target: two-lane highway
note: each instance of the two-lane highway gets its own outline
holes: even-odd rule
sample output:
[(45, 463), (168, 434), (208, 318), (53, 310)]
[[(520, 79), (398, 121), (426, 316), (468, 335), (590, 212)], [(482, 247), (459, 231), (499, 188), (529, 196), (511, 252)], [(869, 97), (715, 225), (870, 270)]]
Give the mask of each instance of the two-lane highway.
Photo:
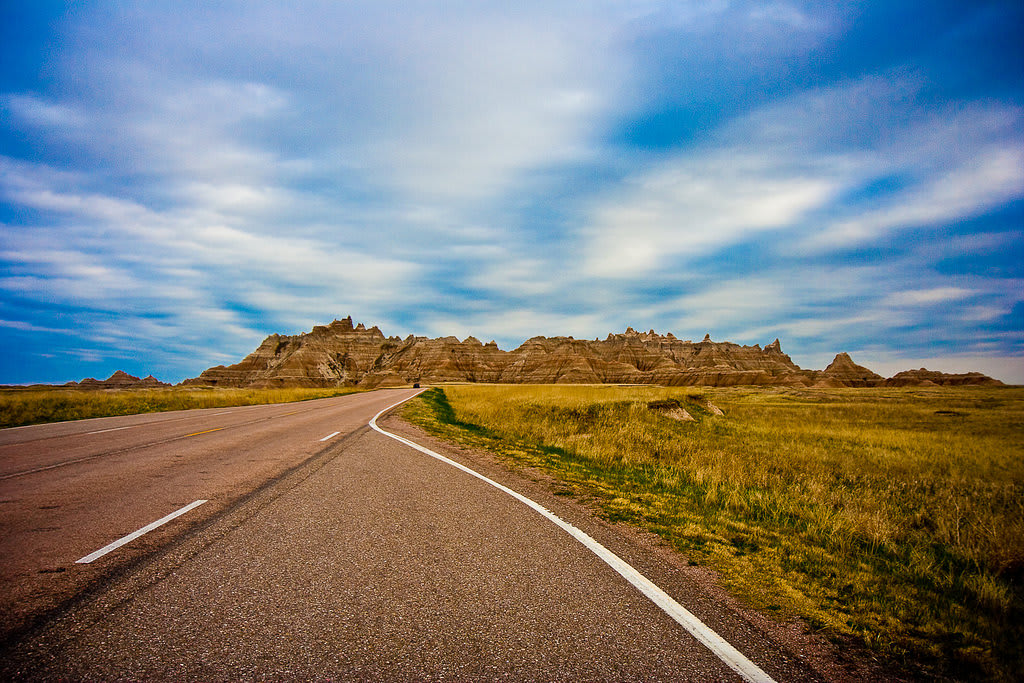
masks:
[[(178, 535), (183, 525), (193, 525), (212, 517), (277, 477), (332, 447), (333, 443), (364, 427), (374, 413), (412, 393), (407, 391), (383, 391), (307, 402), (160, 413), (33, 426), (0, 431), (0, 580), (4, 588), (0, 602), (0, 632), (6, 635), (25, 626), (31, 618), (80, 593), (91, 581), (148, 553)], [(86, 567), (75, 564), (92, 552), (198, 500), (210, 501), (162, 528), (123, 547)]]
[[(821, 680), (746, 622), (681, 582), (677, 565), (654, 556), (594, 520), (583, 508), (549, 496), (543, 506), (516, 493), (532, 483), (496, 465), (485, 476), (441, 454), (366, 426), (376, 413), (416, 393), (412, 390), (390, 390), (306, 403), (83, 422), (0, 433), (4, 479), (0, 479), (0, 555), (9, 640), (0, 652), (0, 678), (7, 680), (546, 680), (726, 681)], [(180, 516), (88, 563), (78, 560), (177, 511)], [(669, 589), (664, 591), (614, 553), (623, 553)]]

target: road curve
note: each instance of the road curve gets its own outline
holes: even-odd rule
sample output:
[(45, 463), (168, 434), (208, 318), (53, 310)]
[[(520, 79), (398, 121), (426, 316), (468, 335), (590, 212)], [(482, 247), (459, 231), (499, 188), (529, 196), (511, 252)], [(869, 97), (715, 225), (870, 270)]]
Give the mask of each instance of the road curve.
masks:
[[(532, 509), (485, 482), (366, 428), (372, 415), (413, 392), (391, 391), (218, 415), (213, 411), (165, 424), (185, 414), (165, 414), (166, 420), (127, 420), (18, 435), (0, 434), (1, 472), (13, 474), (33, 469), (12, 443), (66, 445), (67, 453), (38, 455), (36, 462), (57, 466), (0, 480), (3, 582), (37, 581), (20, 608), (4, 605), (16, 617), (0, 665), (3, 679), (294, 680), (744, 680), (588, 549)], [(713, 624), (715, 629), (778, 680), (817, 680), (817, 676), (724, 612), (673, 591), (672, 596)], [(210, 501), (86, 566), (75, 562), (88, 552), (201, 498)], [(80, 521), (88, 531), (60, 534), (62, 541), (39, 542), (27, 528), (67, 507), (58, 527)], [(571, 519), (623, 555), (610, 531), (570, 511)], [(77, 442), (104, 430), (115, 437), (94, 452)], [(54, 577), (63, 586), (47, 604), (32, 603)], [(643, 571), (657, 580), (672, 571), (648, 557)], [(37, 504), (64, 495), (76, 501), (57, 508)], [(495, 471), (486, 473), (516, 488), (515, 474)], [(32, 560), (10, 560), (20, 543)], [(107, 501), (103, 514), (86, 513)]]
[(406, 438), (383, 429), (377, 425), (377, 419), (386, 411), (382, 411), (370, 421), (371, 429), (466, 473), (499, 490), (522, 503), (564, 531), (604, 562), (662, 610), (748, 683), (776, 683), (769, 675), (635, 568), (579, 528), (567, 522), (537, 502), (464, 465)]

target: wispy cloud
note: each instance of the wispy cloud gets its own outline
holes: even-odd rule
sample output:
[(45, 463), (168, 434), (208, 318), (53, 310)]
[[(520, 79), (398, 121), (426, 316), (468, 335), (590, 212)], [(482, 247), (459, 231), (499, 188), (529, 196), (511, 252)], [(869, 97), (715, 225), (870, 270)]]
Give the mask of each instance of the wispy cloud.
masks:
[(21, 321), (16, 321), (0, 320), (0, 327), (29, 332), (60, 333), (67, 333), (69, 330), (42, 327)]
[(839, 189), (835, 181), (827, 177), (827, 172), (812, 173), (758, 154), (756, 150), (727, 149), (710, 151), (670, 162), (630, 182), (622, 197), (599, 205), (582, 233), (585, 242), (586, 270), (594, 276), (635, 277), (696, 256), (748, 239), (755, 234), (799, 225), (808, 213), (822, 207)]
[(925, 180), (906, 190), (884, 200), (883, 207), (836, 222), (807, 241), (810, 246), (823, 249), (852, 246), (868, 242), (892, 230), (944, 225), (948, 223), (973, 217), (1024, 195), (1024, 150), (1008, 148), (1002, 145), (1015, 143), (1009, 140), (984, 149), (949, 172)]
[[(1018, 108), (965, 103), (945, 116), (928, 111), (923, 121), (902, 122), (905, 113), (895, 105), (916, 87), (906, 80), (888, 81), (873, 77), (826, 89), (804, 92), (749, 114), (723, 128), (708, 145), (684, 150), (682, 154), (628, 178), (619, 193), (599, 201), (581, 232), (589, 270), (596, 276), (635, 276), (745, 240), (815, 252), (832, 251), (869, 242), (892, 230), (939, 226), (978, 215), (1024, 196), (1024, 153), (1021, 146), (1022, 112)], [(837, 130), (848, 134), (836, 139)]]
[(974, 295), (975, 291), (956, 287), (946, 286), (920, 290), (908, 290), (894, 293), (885, 298), (885, 303), (891, 306), (908, 306), (931, 305), (960, 301), (970, 298)]

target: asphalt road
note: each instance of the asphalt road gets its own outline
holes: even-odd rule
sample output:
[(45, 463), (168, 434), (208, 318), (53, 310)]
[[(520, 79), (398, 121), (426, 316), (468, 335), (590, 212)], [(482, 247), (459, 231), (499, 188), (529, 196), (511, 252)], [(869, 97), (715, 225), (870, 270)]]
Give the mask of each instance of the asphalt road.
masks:
[[(0, 626), (3, 630), (0, 675), (4, 680), (545, 680), (735, 681), (744, 679), (606, 563), (548, 519), (492, 485), (367, 428), (373, 415), (415, 392), (390, 390), (294, 404), (151, 414), (0, 431)], [(597, 522), (575, 505), (552, 498), (540, 502), (625, 558), (776, 680), (820, 680), (815, 673), (728, 608), (714, 603), (685, 581), (679, 567)], [(118, 539), (195, 502), (177, 518), (89, 563), (78, 562)], [(545, 495), (537, 484), (496, 466), (483, 473), (533, 497)]]

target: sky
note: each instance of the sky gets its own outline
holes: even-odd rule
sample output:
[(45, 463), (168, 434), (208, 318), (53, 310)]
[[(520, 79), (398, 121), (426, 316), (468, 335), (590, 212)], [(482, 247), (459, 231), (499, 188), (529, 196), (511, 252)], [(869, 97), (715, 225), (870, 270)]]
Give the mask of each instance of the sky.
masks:
[(973, 1), (735, 2), (725, 1), (350, 1), (0, 2), (0, 3), (0, 383), (62, 382), (124, 371), (176, 383), (211, 366), (237, 362), (271, 333), (296, 334), (349, 315), (390, 335), (475, 336), (510, 350), (534, 335), (594, 338), (631, 328), (765, 346), (777, 338), (799, 366), (822, 370), (839, 351), (885, 376), (909, 368), (981, 372), (1024, 385), (1024, 3)]

